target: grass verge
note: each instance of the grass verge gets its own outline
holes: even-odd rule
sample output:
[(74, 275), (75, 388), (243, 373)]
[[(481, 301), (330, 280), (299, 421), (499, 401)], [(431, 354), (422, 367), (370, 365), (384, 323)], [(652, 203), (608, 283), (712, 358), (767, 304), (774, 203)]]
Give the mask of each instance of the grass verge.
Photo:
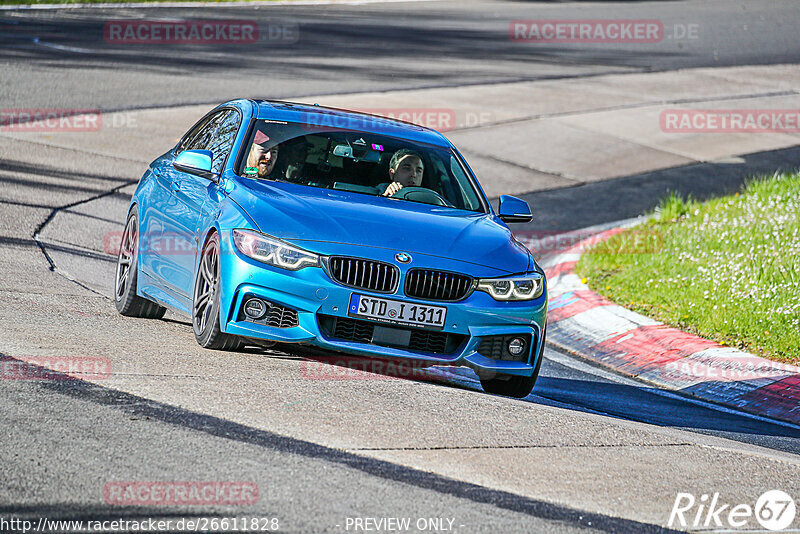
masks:
[(581, 258), (577, 270), (592, 290), (625, 307), (686, 331), (784, 363), (800, 364), (800, 173), (777, 174), (756, 179), (747, 183), (740, 193), (703, 202), (686, 199), (674, 194), (665, 198), (646, 223), (617, 235), (587, 251)]

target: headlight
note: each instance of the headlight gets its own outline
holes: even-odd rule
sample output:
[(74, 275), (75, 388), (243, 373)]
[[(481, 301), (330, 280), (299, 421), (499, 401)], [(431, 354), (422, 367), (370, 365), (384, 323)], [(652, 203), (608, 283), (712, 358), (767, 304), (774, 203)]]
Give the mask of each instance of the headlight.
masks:
[(251, 230), (233, 229), (234, 242), (238, 250), (250, 258), (284, 269), (296, 271), (308, 266), (319, 266), (319, 256), (315, 254), (293, 246), (278, 239)]
[(544, 280), (541, 274), (537, 273), (533, 273), (519, 277), (490, 279), (480, 279), (476, 288), (479, 291), (483, 291), (491, 295), (495, 300), (502, 301), (520, 301), (536, 299), (542, 295), (544, 287)]

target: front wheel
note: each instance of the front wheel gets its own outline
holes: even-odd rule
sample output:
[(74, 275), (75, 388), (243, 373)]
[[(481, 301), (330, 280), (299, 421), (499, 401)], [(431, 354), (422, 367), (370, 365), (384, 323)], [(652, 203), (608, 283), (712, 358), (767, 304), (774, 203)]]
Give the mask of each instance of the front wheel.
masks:
[(221, 331), (220, 322), (220, 300), (219, 296), (220, 278), (220, 246), (218, 233), (214, 232), (208, 239), (203, 249), (198, 267), (193, 295), (192, 320), (194, 333), (197, 341), (202, 347), (217, 350), (235, 350), (241, 347), (241, 341), (235, 336), (228, 335)]

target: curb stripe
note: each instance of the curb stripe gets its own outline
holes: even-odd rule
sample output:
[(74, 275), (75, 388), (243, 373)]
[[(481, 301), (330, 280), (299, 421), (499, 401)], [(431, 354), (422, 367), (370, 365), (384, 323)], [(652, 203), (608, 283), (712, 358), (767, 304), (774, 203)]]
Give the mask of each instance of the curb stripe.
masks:
[(699, 351), (714, 345), (714, 343), (665, 325), (650, 325), (639, 327), (629, 333), (609, 339), (591, 348), (591, 352), (595, 354), (608, 364), (620, 369), (624, 373), (636, 376), (656, 370), (663, 374), (661, 381), (666, 382), (679, 381), (677, 376), (681, 374), (675, 362)]
[[(768, 360), (682, 331), (623, 308), (589, 289), (574, 272), (581, 254), (595, 244), (625, 230), (624, 226), (591, 235), (568, 249), (548, 256), (542, 263), (546, 268), (549, 295), (548, 336), (554, 344), (580, 356), (628, 375), (648, 381), (658, 386), (737, 408), (752, 413), (800, 424), (800, 368)], [(568, 233), (578, 235), (580, 231)]]
[(563, 274), (573, 272), (577, 264), (577, 261), (567, 261), (558, 264), (552, 267), (545, 269), (546, 277), (554, 277)]
[(795, 374), (749, 392), (742, 396), (740, 401), (757, 409), (764, 414), (779, 418), (788, 418), (794, 421), (800, 421), (800, 375)]
[(611, 306), (616, 304), (595, 293), (588, 290), (577, 290), (563, 293), (549, 302), (548, 307), (548, 319), (552, 321), (558, 321), (569, 318), (588, 310), (601, 306)]

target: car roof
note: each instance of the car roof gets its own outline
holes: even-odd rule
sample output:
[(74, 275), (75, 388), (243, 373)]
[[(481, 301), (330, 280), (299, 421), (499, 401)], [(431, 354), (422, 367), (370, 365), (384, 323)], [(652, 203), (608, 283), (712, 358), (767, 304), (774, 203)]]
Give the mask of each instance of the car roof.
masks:
[(310, 124), (324, 128), (331, 127), (384, 135), (445, 147), (451, 146), (448, 140), (440, 133), (432, 129), (405, 121), (364, 113), (310, 104), (272, 100), (252, 100), (257, 107), (256, 118), (278, 120)]

